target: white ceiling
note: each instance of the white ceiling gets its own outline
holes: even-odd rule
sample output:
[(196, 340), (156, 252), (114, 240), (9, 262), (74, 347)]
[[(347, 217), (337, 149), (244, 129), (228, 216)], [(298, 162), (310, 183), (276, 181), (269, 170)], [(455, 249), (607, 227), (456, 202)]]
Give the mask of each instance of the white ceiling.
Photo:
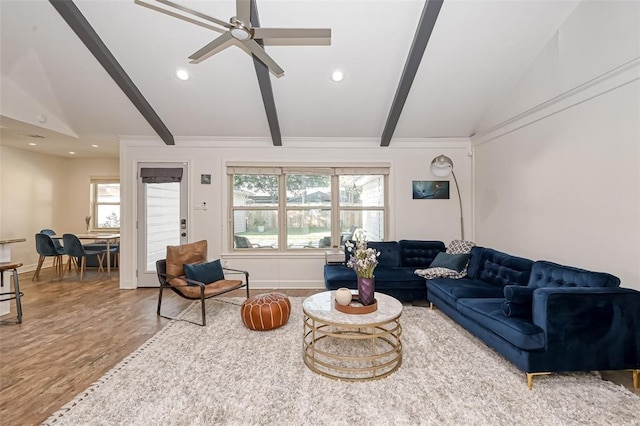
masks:
[[(424, 4), (414, 0), (256, 0), (262, 27), (327, 27), (332, 29), (332, 46), (269, 46), (265, 50), (286, 71), (283, 78), (270, 77), (285, 147), (287, 138), (380, 138), (396, 91)], [(16, 1), (0, 0), (2, 97), (0, 103), (2, 144), (63, 156), (73, 149), (79, 157), (118, 156), (118, 135), (152, 136), (156, 133), (47, 0)], [(252, 59), (243, 51), (233, 46), (199, 64), (190, 64), (187, 57), (219, 35), (214, 32), (136, 5), (132, 0), (75, 0), (77, 6), (175, 137), (271, 137)], [(504, 1), (467, 1), (445, 0), (393, 138), (469, 137), (477, 131), (481, 120), (507, 93), (575, 6), (575, 1), (508, 0)], [(225, 21), (235, 14), (234, 1), (175, 1)], [(337, 67), (347, 75), (342, 83), (333, 83), (328, 76)], [(173, 75), (179, 67), (191, 72), (191, 80), (181, 82)], [(45, 135), (34, 148), (25, 134)]]

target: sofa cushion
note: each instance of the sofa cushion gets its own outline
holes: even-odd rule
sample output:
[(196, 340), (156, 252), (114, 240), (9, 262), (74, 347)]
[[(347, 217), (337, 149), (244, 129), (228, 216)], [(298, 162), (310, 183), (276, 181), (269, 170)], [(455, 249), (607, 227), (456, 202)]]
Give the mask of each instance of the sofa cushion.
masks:
[(324, 271), (325, 287), (329, 290), (334, 290), (342, 287), (355, 288), (355, 284), (357, 283), (357, 276), (354, 270), (344, 265), (324, 265)]
[(479, 279), (491, 285), (501, 288), (507, 285), (527, 285), (534, 261), (527, 259), (514, 256), (493, 249), (475, 246), (471, 249), (468, 269), (467, 273), (469, 277)]
[(394, 241), (385, 241), (383, 242), (368, 242), (366, 246), (376, 250), (380, 252), (378, 259), (378, 267), (382, 266), (385, 267), (396, 267), (400, 266), (400, 255), (399, 246), (398, 242)]
[(505, 316), (502, 310), (502, 304), (504, 299), (500, 298), (478, 299), (460, 298), (457, 303), (457, 307), (459, 312), (491, 331), (518, 348), (529, 351), (534, 350), (543, 350), (545, 346), (545, 340), (544, 331), (529, 319)]
[(427, 281), (427, 289), (436, 296), (452, 306), (456, 306), (456, 303), (459, 298), (502, 298), (503, 290), (499, 288), (489, 285), (479, 280), (467, 278), (456, 280), (445, 278), (435, 278)]
[(429, 266), (438, 254), (445, 251), (445, 244), (441, 241), (431, 241), (409, 240), (402, 240), (398, 241), (400, 253), (400, 262), (402, 267), (426, 268)]
[(608, 273), (596, 272), (586, 270), (568, 266), (561, 265), (546, 261), (538, 261), (534, 263), (528, 286), (536, 288), (549, 287), (619, 287), (620, 283), (620, 279)]
[(429, 267), (432, 268), (436, 267), (445, 268), (453, 270), (457, 272), (461, 272), (466, 266), (469, 258), (469, 254), (449, 254), (443, 252), (438, 254), (434, 260)]

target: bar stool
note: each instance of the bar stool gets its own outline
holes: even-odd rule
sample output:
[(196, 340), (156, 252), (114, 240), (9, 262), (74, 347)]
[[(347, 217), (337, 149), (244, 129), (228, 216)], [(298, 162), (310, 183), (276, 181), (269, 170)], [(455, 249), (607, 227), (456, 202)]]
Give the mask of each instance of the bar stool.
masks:
[[(0, 287), (2, 287), (0, 294), (0, 302), (4, 302), (16, 299), (17, 323), (19, 325), (22, 321), (22, 313), (21, 298), (23, 294), (19, 289), (19, 284), (17, 268), (21, 267), (23, 263), (5, 262), (0, 262)], [(10, 282), (8, 286), (9, 291), (4, 291), (4, 271), (12, 271), (14, 288), (14, 291), (10, 291), (11, 287)]]

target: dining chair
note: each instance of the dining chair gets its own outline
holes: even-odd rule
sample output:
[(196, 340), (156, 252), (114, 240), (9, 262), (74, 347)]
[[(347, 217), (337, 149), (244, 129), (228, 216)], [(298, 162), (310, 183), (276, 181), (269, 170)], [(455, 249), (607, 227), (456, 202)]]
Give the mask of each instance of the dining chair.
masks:
[(103, 263), (104, 257), (106, 253), (106, 249), (86, 249), (81, 243), (78, 237), (74, 234), (63, 234), (63, 242), (65, 250), (68, 256), (67, 266), (64, 271), (69, 270), (72, 264), (75, 266), (76, 272), (80, 274), (80, 280), (82, 280), (86, 270), (87, 256), (93, 256), (95, 255), (98, 260), (98, 271), (104, 271)]
[[(52, 238), (54, 245), (56, 248), (61, 254), (65, 254), (64, 249), (59, 239), (53, 238)], [(56, 235), (56, 232), (52, 229), (45, 228), (40, 231), (40, 233), (43, 233), (48, 235), (52, 237)]]
[(55, 245), (54, 241), (51, 237), (45, 233), (37, 233), (35, 236), (36, 250), (39, 255), (37, 267), (31, 281), (38, 279), (40, 271), (46, 257), (53, 257), (53, 271), (51, 279), (53, 280), (59, 273), (61, 278), (63, 275), (63, 269), (62, 256), (67, 253), (62, 246), (59, 250)]

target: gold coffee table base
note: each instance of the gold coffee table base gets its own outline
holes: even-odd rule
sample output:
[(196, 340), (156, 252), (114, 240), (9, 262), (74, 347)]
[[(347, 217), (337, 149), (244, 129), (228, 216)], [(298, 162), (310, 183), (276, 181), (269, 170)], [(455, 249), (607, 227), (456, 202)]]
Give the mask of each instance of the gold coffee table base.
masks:
[[(363, 381), (380, 379), (386, 377), (394, 372), (402, 365), (402, 344), (400, 339), (402, 332), (400, 321), (400, 312), (396, 315), (392, 315), (387, 319), (376, 323), (358, 324), (356, 318), (349, 321), (340, 321), (339, 313), (336, 317), (336, 322), (316, 317), (303, 308), (303, 359), (308, 368), (317, 373), (330, 378), (349, 381)], [(358, 314), (350, 317), (363, 317)]]

